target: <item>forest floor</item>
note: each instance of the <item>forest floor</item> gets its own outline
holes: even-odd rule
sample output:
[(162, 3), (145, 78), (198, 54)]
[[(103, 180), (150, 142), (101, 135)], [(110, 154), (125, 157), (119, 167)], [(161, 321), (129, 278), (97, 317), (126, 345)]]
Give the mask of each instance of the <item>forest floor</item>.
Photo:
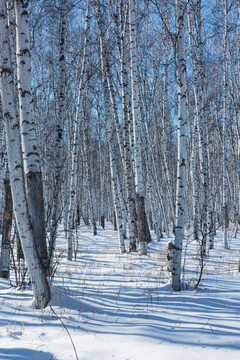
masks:
[[(76, 260), (70, 263), (65, 258), (65, 247), (64, 233), (60, 231), (57, 243), (56, 272), (52, 284), (52, 299), (49, 306), (42, 311), (33, 309), (31, 305), (32, 299), (31, 289), (19, 290), (10, 285), (10, 280), (0, 280), (0, 360), (51, 360), (68, 360), (72, 359), (87, 360), (179, 360), (227, 360), (238, 360), (240, 356), (240, 277), (238, 271), (239, 261), (240, 239), (234, 239), (230, 231), (230, 250), (222, 250), (222, 233), (218, 231), (214, 248), (204, 263), (203, 277), (197, 290), (194, 285), (198, 282), (200, 266), (197, 256), (197, 243), (191, 240), (191, 234), (186, 238), (183, 257), (185, 290), (173, 293), (169, 284), (170, 277), (167, 271), (166, 255), (168, 239), (164, 239), (158, 244), (155, 239), (149, 246), (148, 256), (139, 257), (135, 252), (119, 256), (117, 234), (109, 224), (105, 230), (99, 229), (97, 237), (92, 236), (90, 228), (83, 227), (75, 234), (78, 239), (78, 249)], [(14, 284), (14, 272), (11, 276)]]

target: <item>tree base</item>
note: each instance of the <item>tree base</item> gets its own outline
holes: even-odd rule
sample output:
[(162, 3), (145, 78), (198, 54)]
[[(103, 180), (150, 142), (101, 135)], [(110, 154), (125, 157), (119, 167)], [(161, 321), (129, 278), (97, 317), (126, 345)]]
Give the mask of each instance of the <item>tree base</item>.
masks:
[(134, 241), (130, 239), (129, 250), (129, 252), (136, 252), (137, 250), (135, 238)]
[(139, 242), (138, 253), (139, 256), (147, 255), (147, 243), (145, 242)]

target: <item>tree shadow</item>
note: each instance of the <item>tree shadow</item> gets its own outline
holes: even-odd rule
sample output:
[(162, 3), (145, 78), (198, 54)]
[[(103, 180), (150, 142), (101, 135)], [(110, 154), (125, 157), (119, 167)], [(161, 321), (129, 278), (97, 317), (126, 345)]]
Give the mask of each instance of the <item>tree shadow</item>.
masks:
[(41, 350), (33, 350), (22, 348), (10, 348), (6, 349), (0, 348), (0, 360), (6, 360), (10, 359), (19, 360), (40, 360), (38, 359), (45, 360), (56, 360), (56, 358), (49, 352), (45, 352)]

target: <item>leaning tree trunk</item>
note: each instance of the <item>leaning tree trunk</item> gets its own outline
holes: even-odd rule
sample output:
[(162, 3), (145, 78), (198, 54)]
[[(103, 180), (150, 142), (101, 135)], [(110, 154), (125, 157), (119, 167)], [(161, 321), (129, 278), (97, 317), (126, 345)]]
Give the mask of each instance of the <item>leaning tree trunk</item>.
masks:
[(19, 105), (20, 127), (22, 142), (23, 160), (26, 188), (29, 212), (33, 230), (34, 237), (37, 245), (40, 258), (45, 269), (47, 266), (47, 251), (45, 227), (44, 208), (42, 178), (40, 166), (40, 162), (37, 144), (35, 123), (34, 116), (33, 102), (31, 84), (31, 64), (30, 41), (29, 27), (28, 6), (28, 1), (24, 0), (15, 0), (16, 27), (16, 42), (17, 64), (17, 77), (18, 85)]
[(175, 238), (174, 241), (172, 255), (172, 287), (174, 291), (181, 291), (181, 268), (182, 246), (184, 235), (184, 220), (185, 204), (186, 160), (187, 162), (186, 155), (186, 63), (185, 40), (184, 17), (184, 7), (185, 3), (184, 0), (176, 0), (176, 14), (177, 30), (176, 53), (176, 76), (178, 88), (178, 146), (177, 169), (177, 179), (176, 202)]
[(5, 127), (9, 170), (11, 187), (12, 187), (13, 207), (23, 250), (27, 265), (30, 275), (33, 288), (34, 298), (34, 306), (37, 308), (45, 308), (51, 297), (49, 287), (35, 241), (29, 214), (28, 210), (23, 171), (21, 142), (18, 119), (16, 114), (14, 86), (9, 47), (9, 42), (7, 22), (5, 0), (0, 0), (0, 44), (1, 48), (0, 57), (0, 83), (4, 123)]

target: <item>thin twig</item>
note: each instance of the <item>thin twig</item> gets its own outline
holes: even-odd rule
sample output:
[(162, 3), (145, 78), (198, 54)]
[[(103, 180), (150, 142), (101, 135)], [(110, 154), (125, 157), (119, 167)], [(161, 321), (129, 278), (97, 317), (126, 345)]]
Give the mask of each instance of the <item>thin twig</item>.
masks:
[(75, 355), (77, 360), (79, 360), (77, 353), (76, 348), (73, 341), (70, 333), (66, 326), (62, 320), (56, 313), (50, 304), (50, 308), (51, 310), (57, 318), (61, 323), (68, 334), (69, 337), (72, 343), (74, 349)]

